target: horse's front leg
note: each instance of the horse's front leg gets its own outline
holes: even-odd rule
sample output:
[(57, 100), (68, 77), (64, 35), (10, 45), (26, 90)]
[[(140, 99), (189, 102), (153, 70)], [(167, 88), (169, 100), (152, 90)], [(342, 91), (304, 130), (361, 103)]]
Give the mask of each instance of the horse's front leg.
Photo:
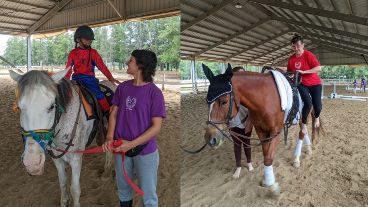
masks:
[[(266, 187), (270, 188), (271, 192), (277, 195), (278, 194), (280, 193), (280, 188), (277, 182), (276, 182), (273, 170), (273, 165), (272, 167), (273, 160), (276, 150), (277, 145), (280, 141), (280, 136), (278, 133), (278, 135), (271, 139), (271, 141), (263, 143), (262, 146), (263, 153), (264, 157), (264, 179), (262, 183), (264, 187)], [(271, 133), (270, 137), (274, 136)], [(263, 136), (264, 139), (267, 136)]]
[(67, 192), (67, 175), (65, 170), (66, 164), (66, 163), (64, 160), (60, 159), (53, 159), (53, 161), (57, 169), (58, 173), (59, 182), (61, 193), (60, 206), (62, 207), (66, 207), (68, 203), (69, 197), (68, 193)]
[(70, 160), (69, 163), (71, 167), (72, 171), (72, 175), (71, 186), (70, 191), (71, 189), (71, 194), (73, 198), (73, 201), (74, 207), (80, 207), (80, 203), (79, 201), (81, 192), (80, 185), (80, 177), (82, 162), (82, 156), (80, 155), (75, 154)]

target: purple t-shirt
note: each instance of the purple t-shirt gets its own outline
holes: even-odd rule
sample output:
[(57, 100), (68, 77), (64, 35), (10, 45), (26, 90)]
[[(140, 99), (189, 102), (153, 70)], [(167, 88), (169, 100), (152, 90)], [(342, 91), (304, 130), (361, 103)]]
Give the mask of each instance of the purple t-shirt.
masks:
[[(132, 80), (128, 80), (119, 85), (113, 97), (112, 104), (116, 105), (118, 108), (115, 131), (114, 135), (114, 139), (122, 138), (130, 141), (135, 139), (142, 134), (149, 128), (152, 126), (152, 117), (166, 117), (164, 98), (160, 89), (152, 82), (142, 86), (134, 86)], [(140, 155), (148, 154), (154, 152), (157, 148), (156, 137), (152, 137), (148, 142), (147, 146), (143, 149)]]

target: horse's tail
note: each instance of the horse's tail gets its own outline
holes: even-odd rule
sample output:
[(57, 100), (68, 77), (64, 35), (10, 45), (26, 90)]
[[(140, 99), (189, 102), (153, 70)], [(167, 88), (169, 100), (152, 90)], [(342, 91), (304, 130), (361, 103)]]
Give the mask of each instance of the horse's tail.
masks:
[(111, 171), (112, 167), (112, 165), (113, 153), (111, 152), (106, 152), (105, 155), (105, 162), (104, 169), (104, 173), (107, 173), (109, 175)]

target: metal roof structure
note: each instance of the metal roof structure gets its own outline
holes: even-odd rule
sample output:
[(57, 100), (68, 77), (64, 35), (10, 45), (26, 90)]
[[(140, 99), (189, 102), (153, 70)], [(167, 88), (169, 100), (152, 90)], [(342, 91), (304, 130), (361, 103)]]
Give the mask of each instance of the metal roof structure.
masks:
[(364, 64), (364, 60), (361, 55), (368, 55), (368, 0), (363, 0), (182, 0), (181, 5), (181, 59), (207, 60), (255, 65), (284, 65), (289, 57), (293, 52), (290, 46), (290, 39), (294, 33), (299, 33), (304, 37), (306, 49), (310, 50), (316, 54), (322, 65)]
[(114, 22), (120, 22), (132, 19), (147, 19), (167, 16), (178, 15), (180, 8), (180, 4), (179, 0), (0, 0), (0, 34), (17, 35), (24, 35), (57, 32), (70, 28), (77, 27), (81, 25), (97, 25), (106, 24)]

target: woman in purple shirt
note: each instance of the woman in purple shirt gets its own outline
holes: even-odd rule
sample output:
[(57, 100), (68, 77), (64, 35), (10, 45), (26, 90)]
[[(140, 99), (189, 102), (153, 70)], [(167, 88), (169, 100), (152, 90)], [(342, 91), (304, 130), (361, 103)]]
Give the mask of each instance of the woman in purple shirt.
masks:
[[(125, 152), (126, 158), (124, 161), (124, 166), (127, 172), (128, 176), (132, 178), (134, 168), (137, 172), (137, 176), (140, 186), (144, 193), (143, 200), (143, 206), (158, 206), (158, 200), (156, 191), (157, 179), (157, 173), (159, 162), (159, 154), (157, 149), (156, 136), (161, 130), (162, 121), (166, 116), (164, 98), (162, 92), (153, 82), (153, 77), (155, 74), (157, 62), (156, 54), (147, 50), (134, 50), (128, 62), (128, 68), (127, 73), (133, 76), (133, 79), (124, 82), (119, 85), (112, 100), (113, 106), (111, 107), (109, 121), (107, 136), (107, 140), (104, 146), (105, 150), (112, 150), (118, 152)], [(121, 155), (115, 155), (115, 167), (119, 198), (121, 207), (129, 207), (133, 206), (133, 193), (131, 188), (125, 180), (123, 176)], [(123, 139), (123, 144), (118, 147), (112, 149), (108, 147), (115, 139)]]

